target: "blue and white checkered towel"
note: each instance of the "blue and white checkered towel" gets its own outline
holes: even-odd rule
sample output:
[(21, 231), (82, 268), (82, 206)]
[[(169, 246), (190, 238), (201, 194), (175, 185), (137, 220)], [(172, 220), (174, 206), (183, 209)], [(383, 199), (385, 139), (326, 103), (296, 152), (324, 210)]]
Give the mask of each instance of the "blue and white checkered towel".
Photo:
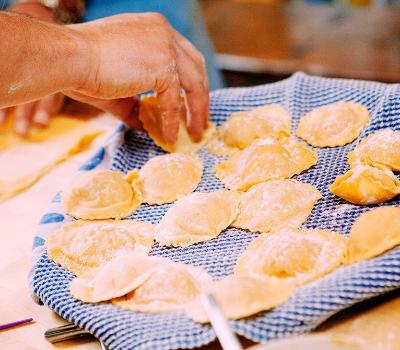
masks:
[[(330, 194), (328, 187), (337, 176), (345, 172), (347, 168), (346, 155), (362, 138), (379, 129), (389, 127), (400, 131), (400, 85), (390, 85), (370, 82), (310, 77), (298, 72), (289, 79), (276, 83), (250, 88), (235, 88), (216, 91), (211, 94), (211, 113), (213, 121), (220, 125), (233, 112), (254, 108), (269, 103), (279, 103), (289, 111), (293, 119), (293, 133), (296, 128), (300, 117), (316, 107), (338, 101), (352, 101), (361, 103), (368, 107), (372, 117), (370, 125), (357, 140), (347, 146), (327, 149), (317, 149), (319, 157), (318, 165), (296, 177), (298, 180), (314, 184), (323, 194), (304, 227), (336, 230), (347, 235), (355, 219), (363, 212), (371, 208), (353, 206)], [(48, 213), (43, 216), (38, 234), (34, 241), (34, 249), (37, 259), (34, 266), (31, 280), (34, 293), (47, 305), (66, 319), (88, 330), (103, 341), (111, 349), (165, 349), (192, 348), (212, 341), (216, 336), (210, 326), (197, 324), (191, 321), (181, 312), (150, 314), (131, 312), (106, 303), (92, 305), (73, 300), (67, 286), (74, 276), (48, 259), (44, 246), (46, 236), (64, 222), (72, 220), (62, 214), (57, 194)], [(379, 257), (350, 266), (340, 268), (325, 277), (302, 287), (285, 303), (271, 311), (249, 319), (231, 322), (232, 327), (240, 334), (255, 341), (263, 342), (280, 337), (309, 332), (333, 314), (360, 301), (400, 287), (400, 246)], [(237, 257), (257, 235), (234, 229), (229, 229), (216, 239), (186, 248), (167, 248), (156, 245), (151, 254), (165, 256), (177, 261), (205, 267), (215, 279), (232, 273)], [(107, 145), (98, 152), (80, 171), (85, 171), (100, 167), (116, 169), (125, 172), (133, 168), (140, 168), (149, 158), (163, 153), (147, 136), (131, 131), (126, 131), (121, 127)], [(201, 149), (200, 154), (204, 161), (205, 168), (203, 177), (197, 191), (212, 191), (223, 186), (213, 175), (212, 168), (219, 159)], [(170, 205), (153, 206), (143, 205), (131, 218), (157, 223)], [(399, 198), (384, 205), (400, 205)]]

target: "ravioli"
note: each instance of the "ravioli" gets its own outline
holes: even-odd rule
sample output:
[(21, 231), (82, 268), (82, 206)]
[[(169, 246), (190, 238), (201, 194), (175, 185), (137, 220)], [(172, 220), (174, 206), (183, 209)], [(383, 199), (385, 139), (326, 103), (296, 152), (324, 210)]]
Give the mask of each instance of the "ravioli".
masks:
[(294, 180), (273, 180), (268, 182), (258, 184), (252, 187), (245, 193), (241, 194), (238, 217), (230, 226), (249, 230), (253, 232), (259, 232), (266, 233), (285, 228), (296, 228), (306, 221), (315, 203), (321, 198), (321, 194), (314, 186)]
[(79, 276), (100, 266), (112, 259), (117, 251), (122, 250), (134, 251), (138, 250), (145, 252), (150, 251), (154, 241), (154, 226), (147, 222), (134, 221), (130, 220), (116, 221), (111, 220), (97, 221), (90, 221), (78, 220), (63, 225), (49, 236), (46, 241), (46, 245), (49, 258), (62, 266), (62, 267)]
[(370, 118), (368, 110), (366, 107), (360, 104), (351, 102), (339, 102), (322, 106), (313, 110), (301, 118), (300, 122), (297, 129), (297, 135), (311, 145), (317, 147), (332, 147), (345, 145), (355, 140), (361, 133), (364, 128), (368, 125)]
[(207, 193), (195, 192), (184, 197), (175, 202), (156, 227), (155, 232), (155, 238), (159, 245), (180, 247), (187, 246), (215, 238), (225, 229), (229, 226), (236, 217), (238, 213), (239, 200), (240, 194), (222, 189), (216, 191)]
[(118, 172), (109, 170), (93, 170), (95, 171), (86, 172), (77, 177), (63, 192), (61, 196), (61, 202), (65, 213), (78, 219), (86, 219), (90, 220), (99, 219), (122, 218), (129, 216), (140, 206), (141, 200), (140, 193), (130, 185), (123, 175)]
[(278, 140), (289, 136), (291, 128), (291, 116), (279, 104), (270, 104), (251, 110), (233, 113), (227, 121), (218, 128), (216, 137), (209, 143), (208, 148), (209, 152), (214, 154), (223, 156), (228, 155), (232, 155), (235, 151), (244, 149), (249, 146), (255, 141), (262, 138), (266, 138), (270, 137)]
[(356, 220), (351, 230), (349, 238), (346, 264), (350, 264), (375, 257), (387, 251), (400, 244), (400, 207), (390, 206), (384, 206), (368, 211), (360, 215)]
[(342, 175), (338, 177), (330, 187), (330, 191), (335, 195), (355, 204), (362, 205), (368, 205), (382, 203), (387, 201), (393, 198), (400, 193), (400, 182), (392, 172), (384, 168), (380, 169), (364, 165), (357, 165)]
[(180, 153), (173, 153), (152, 158), (141, 168), (139, 172), (135, 171), (129, 172), (127, 179), (133, 183), (133, 187), (139, 190), (143, 198), (142, 201), (151, 205), (157, 204), (158, 205), (172, 202), (194, 191), (198, 185), (201, 179), (203, 170), (202, 161), (197, 155), (193, 155)]
[(391, 129), (383, 129), (370, 135), (359, 143), (353, 151), (348, 153), (348, 160), (351, 167), (355, 166), (357, 164), (365, 164), (373, 166), (382, 166), (393, 171), (400, 171), (400, 131), (395, 131)]
[[(253, 315), (262, 311), (270, 310), (286, 301), (291, 295), (294, 289), (293, 285), (281, 281), (273, 280), (262, 280), (241, 276), (229, 276), (218, 281), (214, 282), (209, 292), (213, 295), (227, 318), (235, 320)], [(193, 302), (186, 306), (185, 311), (189, 318), (196, 322), (203, 323), (209, 322), (208, 317), (202, 305), (200, 298), (198, 297)]]
[[(208, 128), (204, 131), (202, 139), (198, 142), (194, 142), (191, 138), (186, 128), (185, 123), (181, 120), (180, 122), (177, 140), (176, 144), (169, 144), (164, 141), (163, 138), (161, 126), (161, 112), (160, 112), (156, 95), (150, 95), (146, 96), (143, 96), (140, 101), (139, 114), (139, 119), (142, 123), (144, 128), (155, 143), (167, 152), (194, 153), (208, 143), (215, 133), (215, 125), (212, 123), (208, 123)], [(186, 114), (185, 119), (190, 118), (190, 115)]]
[(286, 179), (298, 174), (316, 164), (317, 160), (317, 155), (315, 152), (293, 138), (288, 138), (285, 142), (281, 143), (273, 139), (264, 139), (256, 141), (249, 147), (241, 151), (234, 154), (231, 158), (216, 165), (214, 169), (216, 177), (224, 184), (226, 188), (233, 190), (246, 191), (252, 186), (259, 183), (271, 180), (282, 179)]
[(269, 235), (262, 235), (256, 238), (247, 248), (238, 259), (235, 269), (235, 274), (239, 276), (249, 276), (255, 278), (272, 278), (300, 285), (309, 282), (330, 272), (340, 265), (345, 257), (346, 245), (346, 241), (344, 237), (335, 232), (326, 230), (290, 229), (285, 229)]

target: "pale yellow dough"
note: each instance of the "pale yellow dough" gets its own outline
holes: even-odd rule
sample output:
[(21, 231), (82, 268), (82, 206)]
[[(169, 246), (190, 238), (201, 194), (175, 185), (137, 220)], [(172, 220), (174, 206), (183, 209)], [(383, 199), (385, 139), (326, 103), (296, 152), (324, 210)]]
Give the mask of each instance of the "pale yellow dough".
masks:
[(233, 190), (246, 191), (252, 186), (259, 183), (271, 180), (280, 179), (286, 179), (298, 174), (316, 164), (317, 160), (317, 154), (302, 143), (297, 141), (293, 138), (288, 138), (283, 143), (270, 138), (256, 141), (249, 147), (241, 151), (234, 154), (231, 158), (216, 165), (214, 169), (217, 178), (224, 184), (226, 188)]
[(388, 201), (400, 193), (400, 182), (392, 172), (384, 168), (382, 169), (364, 165), (357, 165), (336, 179), (330, 186), (330, 191), (334, 194), (352, 203), (362, 205), (367, 205), (376, 204)]
[(245, 193), (241, 194), (238, 217), (230, 226), (249, 230), (253, 232), (259, 232), (266, 233), (284, 228), (296, 228), (306, 221), (315, 203), (321, 198), (321, 194), (314, 186), (294, 180), (273, 180), (268, 182), (258, 184), (252, 187)]
[(373, 166), (382, 166), (394, 171), (400, 171), (400, 131), (395, 131), (391, 129), (384, 129), (370, 135), (358, 144), (353, 151), (348, 153), (348, 160), (351, 167), (355, 166), (357, 164), (367, 164)]
[(231, 224), (238, 214), (239, 199), (240, 195), (237, 193), (222, 189), (213, 192), (205, 193), (196, 192), (182, 198), (175, 202), (156, 227), (155, 232), (155, 237), (156, 241), (165, 246), (188, 246), (200, 242), (210, 240), (216, 237)]
[(269, 235), (262, 235), (256, 238), (247, 248), (238, 259), (235, 269), (235, 274), (241, 276), (249, 276), (255, 278), (273, 278), (300, 285), (311, 281), (330, 272), (341, 264), (345, 256), (346, 242), (345, 238), (338, 233), (326, 230), (290, 229), (285, 229)]
[(61, 200), (63, 209), (65, 213), (76, 218), (89, 220), (100, 219), (123, 218), (129, 216), (140, 206), (141, 200), (140, 192), (132, 186), (124, 177), (121, 173), (109, 170), (95, 170), (80, 174), (62, 193)]
[[(158, 106), (157, 96), (153, 95), (143, 96), (140, 101), (139, 114), (139, 118), (142, 123), (144, 128), (156, 144), (164, 150), (168, 152), (193, 153), (201, 148), (212, 138), (215, 133), (215, 125), (211, 123), (208, 123), (208, 128), (204, 131), (202, 139), (198, 142), (194, 142), (191, 138), (186, 128), (185, 123), (181, 120), (179, 127), (177, 142), (174, 144), (169, 144), (164, 141), (161, 128), (161, 120), (162, 116)], [(186, 118), (190, 118), (189, 114), (187, 113)]]
[(128, 174), (128, 180), (132, 181), (133, 187), (138, 189), (141, 193), (143, 198), (142, 201), (151, 205), (157, 204), (158, 205), (173, 202), (182, 197), (194, 191), (198, 185), (201, 179), (203, 170), (202, 161), (197, 155), (178, 153), (163, 155), (152, 158), (138, 171), (133, 171)]
[(100, 266), (112, 259), (118, 250), (149, 252), (154, 242), (154, 226), (147, 222), (143, 222), (128, 220), (115, 221), (111, 220), (97, 221), (89, 221), (79, 220), (74, 222), (66, 223), (50, 235), (46, 241), (46, 245), (49, 258), (62, 266), (62, 267), (79, 276)]
[(232, 114), (227, 121), (218, 128), (216, 137), (208, 144), (208, 149), (210, 153), (223, 156), (228, 155), (232, 155), (235, 151), (244, 149), (249, 146), (258, 139), (271, 137), (278, 140), (289, 136), (291, 129), (291, 118), (287, 111), (277, 104), (270, 104), (252, 110), (237, 112)]
[[(293, 292), (294, 288), (292, 284), (275, 280), (262, 280), (241, 276), (229, 276), (221, 280), (214, 282), (209, 292), (211, 292), (227, 317), (234, 320), (250, 316), (273, 308), (286, 301)], [(210, 322), (202, 305), (200, 298), (198, 297), (185, 308), (186, 313), (193, 321), (203, 323)]]
[(386, 206), (371, 210), (360, 215), (356, 220), (351, 230), (348, 245), (346, 263), (350, 264), (377, 256), (387, 251), (400, 244), (400, 207), (390, 206)]
[(297, 131), (297, 135), (311, 145), (317, 147), (329, 147), (342, 146), (355, 140), (360, 134), (364, 128), (368, 125), (370, 118), (368, 110), (366, 107), (360, 104), (351, 102), (339, 102), (329, 105), (325, 105), (313, 110), (301, 118)]

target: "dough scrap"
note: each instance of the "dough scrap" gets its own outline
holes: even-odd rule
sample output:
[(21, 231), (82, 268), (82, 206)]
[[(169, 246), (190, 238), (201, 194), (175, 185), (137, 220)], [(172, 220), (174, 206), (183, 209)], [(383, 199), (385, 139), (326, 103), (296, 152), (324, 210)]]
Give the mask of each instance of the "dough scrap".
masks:
[(345, 238), (341, 235), (335, 232), (326, 230), (290, 229), (285, 229), (269, 235), (262, 235), (256, 238), (247, 248), (238, 259), (235, 269), (235, 274), (239, 276), (249, 276), (255, 278), (274, 278), (299, 285), (309, 282), (330, 272), (341, 264), (345, 256), (346, 244)]
[(376, 204), (385, 202), (393, 198), (400, 193), (400, 182), (392, 172), (384, 168), (380, 169), (364, 165), (357, 165), (342, 175), (336, 178), (330, 187), (330, 191), (335, 195), (344, 199), (354, 204), (365, 205)]
[(321, 193), (314, 186), (294, 180), (274, 180), (267, 182), (258, 184), (252, 187), (245, 193), (241, 194), (238, 217), (230, 226), (249, 230), (253, 232), (259, 232), (266, 233), (285, 228), (296, 228), (305, 222), (311, 211), (314, 205), (321, 197)]
[(286, 179), (298, 174), (316, 164), (317, 160), (317, 154), (302, 143), (298, 142), (293, 138), (289, 138), (282, 143), (270, 138), (256, 141), (249, 147), (241, 151), (234, 154), (231, 158), (216, 165), (214, 169), (217, 178), (224, 184), (226, 188), (233, 190), (246, 191), (252, 186), (259, 183), (271, 180), (280, 179)]
[(218, 128), (216, 137), (208, 144), (208, 148), (209, 152), (220, 156), (231, 155), (237, 150), (241, 150), (249, 146), (256, 140), (270, 137), (279, 140), (284, 138), (290, 136), (291, 124), (291, 116), (279, 104), (270, 104), (252, 110), (237, 112), (232, 114), (227, 121)]
[(360, 215), (354, 223), (350, 233), (345, 264), (351, 264), (378, 256), (387, 251), (400, 244), (400, 207), (390, 206), (384, 206), (368, 211)]
[(89, 271), (102, 265), (114, 257), (117, 251), (121, 250), (149, 252), (154, 242), (154, 226), (148, 222), (144, 222), (128, 220), (116, 221), (112, 220), (96, 221), (90, 221), (78, 220), (73, 222), (67, 223), (50, 235), (46, 241), (46, 245), (49, 258), (76, 275), (79, 276)]
[(142, 201), (151, 205), (157, 204), (158, 205), (173, 202), (182, 197), (194, 191), (198, 185), (201, 179), (203, 170), (202, 161), (197, 155), (178, 153), (172, 153), (151, 158), (140, 170), (139, 172), (135, 171), (128, 173), (127, 179), (133, 183), (133, 187), (138, 189), (141, 193), (143, 197)]
[[(175, 144), (169, 144), (164, 141), (161, 128), (161, 116), (156, 95), (149, 95), (147, 96), (143, 96), (140, 101), (139, 114), (139, 119), (143, 124), (143, 126), (155, 143), (167, 152), (194, 153), (205, 145), (213, 136), (215, 132), (215, 125), (212, 123), (208, 123), (208, 128), (204, 131), (202, 139), (198, 142), (194, 142), (191, 138), (186, 128), (185, 124), (181, 119), (180, 123), (177, 141)], [(190, 118), (187, 111), (187, 114), (185, 118), (186, 119)]]
[(338, 102), (331, 104), (322, 106), (313, 110), (301, 118), (297, 131), (297, 135), (311, 145), (317, 147), (330, 147), (343, 146), (355, 140), (360, 134), (364, 128), (368, 125), (370, 118), (368, 110), (366, 107), (360, 104), (351, 102)]
[(61, 199), (63, 209), (65, 213), (78, 219), (89, 219), (87, 220), (101, 219), (122, 218), (130, 216), (140, 205), (141, 201), (141, 195), (124, 177), (120, 172), (108, 170), (95, 170), (81, 174), (62, 192)]
[(355, 166), (357, 164), (365, 164), (373, 166), (382, 166), (393, 171), (400, 171), (400, 131), (395, 131), (391, 129), (383, 129), (372, 134), (362, 140), (360, 144), (357, 145), (353, 151), (348, 153), (348, 160), (351, 167)]
[[(293, 284), (275, 280), (263, 280), (242, 276), (229, 276), (213, 283), (210, 291), (222, 309), (228, 319), (235, 320), (253, 315), (262, 311), (269, 310), (283, 303), (290, 297), (293, 292), (294, 288)], [(199, 297), (185, 307), (185, 311), (189, 318), (196, 322), (203, 323), (209, 322), (207, 315), (204, 310)]]
[(161, 264), (152, 271), (150, 275), (143, 284), (128, 294), (119, 298), (113, 299), (112, 303), (126, 309), (134, 311), (154, 313), (178, 310), (182, 309), (202, 292), (208, 289), (212, 282), (212, 278), (203, 268), (179, 263), (175, 263), (171, 262)]
[(188, 246), (200, 242), (210, 240), (217, 237), (220, 233), (230, 225), (237, 215), (240, 195), (237, 193), (222, 189), (216, 191), (207, 193), (195, 192), (184, 197), (175, 202), (156, 227), (155, 232), (155, 238), (158, 243), (164, 246), (170, 246), (179, 247)]

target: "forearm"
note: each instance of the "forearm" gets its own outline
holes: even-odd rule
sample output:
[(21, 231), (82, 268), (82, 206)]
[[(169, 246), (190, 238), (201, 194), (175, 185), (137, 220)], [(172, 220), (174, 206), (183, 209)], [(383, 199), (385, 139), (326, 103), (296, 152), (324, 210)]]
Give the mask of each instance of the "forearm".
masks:
[(83, 81), (89, 60), (88, 48), (82, 36), (77, 32), (65, 26), (59, 26), (38, 21), (22, 15), (0, 12), (0, 22), (2, 26), (0, 33), (0, 108), (14, 105), (38, 99), (50, 94), (65, 90), (77, 89)]

